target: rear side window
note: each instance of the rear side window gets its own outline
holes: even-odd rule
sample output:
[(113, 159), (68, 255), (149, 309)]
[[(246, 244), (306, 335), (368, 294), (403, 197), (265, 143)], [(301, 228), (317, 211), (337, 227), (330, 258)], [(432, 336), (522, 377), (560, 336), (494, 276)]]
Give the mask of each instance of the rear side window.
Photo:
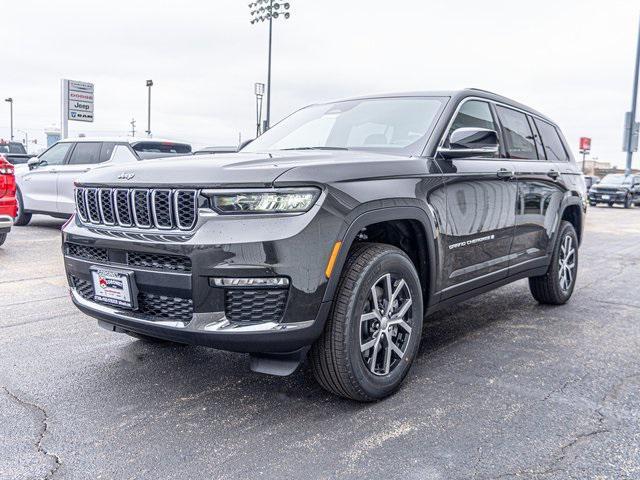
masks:
[(498, 116), (503, 127), (503, 133), (505, 138), (507, 153), (509, 158), (518, 159), (538, 159), (535, 143), (535, 138), (526, 115), (513, 109), (497, 106)]
[(169, 142), (159, 142), (143, 141), (131, 146), (136, 152), (143, 152), (185, 154), (191, 153), (191, 146), (188, 144), (184, 144)]
[(78, 142), (68, 162), (70, 164), (96, 164), (100, 162), (100, 155), (101, 143), (97, 142)]
[(100, 163), (110, 160), (111, 157), (113, 153), (115, 147), (115, 143), (111, 142), (106, 142), (102, 144), (102, 145), (100, 153)]
[(540, 133), (545, 153), (548, 160), (555, 161), (568, 161), (568, 156), (556, 128), (552, 125), (544, 121), (537, 119), (533, 119)]

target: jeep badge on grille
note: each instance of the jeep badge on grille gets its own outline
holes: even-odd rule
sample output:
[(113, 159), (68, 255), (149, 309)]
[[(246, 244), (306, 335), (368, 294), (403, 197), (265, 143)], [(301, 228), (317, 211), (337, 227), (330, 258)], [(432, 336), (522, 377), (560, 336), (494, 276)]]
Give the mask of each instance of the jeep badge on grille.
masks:
[(121, 180), (130, 180), (135, 177), (135, 173), (129, 172), (122, 172), (117, 178)]

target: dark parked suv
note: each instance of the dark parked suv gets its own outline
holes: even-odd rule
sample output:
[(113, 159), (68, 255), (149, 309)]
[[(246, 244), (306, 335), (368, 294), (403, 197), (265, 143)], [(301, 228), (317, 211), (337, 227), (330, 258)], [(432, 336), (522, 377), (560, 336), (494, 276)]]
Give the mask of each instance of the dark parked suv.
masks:
[(603, 178), (601, 182), (591, 187), (588, 194), (590, 206), (595, 206), (599, 203), (604, 203), (609, 205), (620, 204), (625, 208), (629, 208), (634, 205), (640, 205), (640, 175), (608, 174)]
[(319, 384), (338, 395), (365, 401), (383, 398), (397, 389), (414, 361), (420, 341), (425, 314), (525, 277), (539, 303), (562, 304), (569, 300), (575, 286), (586, 201), (584, 181), (557, 126), (545, 116), (521, 104), (482, 90), (471, 90), (385, 95), (312, 105), (295, 112), (236, 154), (171, 162), (166, 160), (91, 171), (76, 188), (77, 215), (63, 230), (65, 264), (74, 304), (106, 328), (148, 340), (158, 339), (250, 353), (252, 370), (279, 375), (291, 374), (308, 355)]

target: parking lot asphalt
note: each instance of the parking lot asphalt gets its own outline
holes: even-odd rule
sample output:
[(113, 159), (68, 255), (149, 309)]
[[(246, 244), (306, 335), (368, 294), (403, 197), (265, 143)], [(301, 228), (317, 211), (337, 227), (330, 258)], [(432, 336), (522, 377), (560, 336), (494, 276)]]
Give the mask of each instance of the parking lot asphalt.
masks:
[(271, 377), (249, 372), (247, 356), (198, 347), (148, 345), (127, 336), (107, 332), (72, 306), (67, 291), (60, 248), (60, 221), (36, 215), (30, 227), (15, 228), (0, 251), (0, 479), (244, 479), (248, 478), (523, 479), (607, 479), (640, 478), (640, 209), (600, 208), (590, 208), (580, 259), (578, 282), (572, 301), (561, 307), (540, 306), (531, 298), (526, 281), (519, 281), (428, 318), (417, 362), (399, 393), (375, 404), (359, 404), (334, 397), (317, 386), (307, 366), (288, 378)]

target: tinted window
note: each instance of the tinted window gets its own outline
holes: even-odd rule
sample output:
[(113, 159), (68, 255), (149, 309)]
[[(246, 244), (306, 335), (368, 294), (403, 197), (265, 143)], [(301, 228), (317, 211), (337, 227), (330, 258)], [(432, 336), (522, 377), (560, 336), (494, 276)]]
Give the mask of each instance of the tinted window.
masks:
[(69, 160), (68, 164), (95, 164), (100, 162), (100, 153), (101, 143), (95, 142), (79, 142), (76, 146)]
[(535, 138), (530, 125), (525, 114), (505, 107), (497, 106), (498, 115), (503, 128), (503, 133), (505, 138), (507, 153), (510, 158), (519, 159), (538, 159), (535, 143)]
[(73, 144), (71, 143), (58, 143), (46, 151), (41, 155), (39, 157), (40, 162), (46, 162), (46, 165), (60, 165), (63, 163), (67, 153)]
[(111, 157), (113, 153), (115, 147), (115, 143), (110, 142), (106, 142), (102, 144), (102, 145), (100, 153), (100, 160), (98, 161), (103, 162), (108, 161)]
[(474, 128), (484, 128), (493, 130), (497, 130), (492, 116), (490, 108), (488, 103), (480, 101), (471, 100), (464, 103), (461, 107), (453, 122), (450, 133), (459, 128), (469, 127)]
[(142, 152), (168, 153), (181, 154), (186, 154), (191, 153), (191, 146), (187, 144), (183, 144), (170, 142), (162, 142), (142, 141), (131, 146), (135, 151)]
[(547, 159), (553, 161), (567, 161), (568, 157), (558, 133), (555, 127), (548, 123), (537, 119), (534, 119), (536, 125), (541, 136), (544, 149)]

